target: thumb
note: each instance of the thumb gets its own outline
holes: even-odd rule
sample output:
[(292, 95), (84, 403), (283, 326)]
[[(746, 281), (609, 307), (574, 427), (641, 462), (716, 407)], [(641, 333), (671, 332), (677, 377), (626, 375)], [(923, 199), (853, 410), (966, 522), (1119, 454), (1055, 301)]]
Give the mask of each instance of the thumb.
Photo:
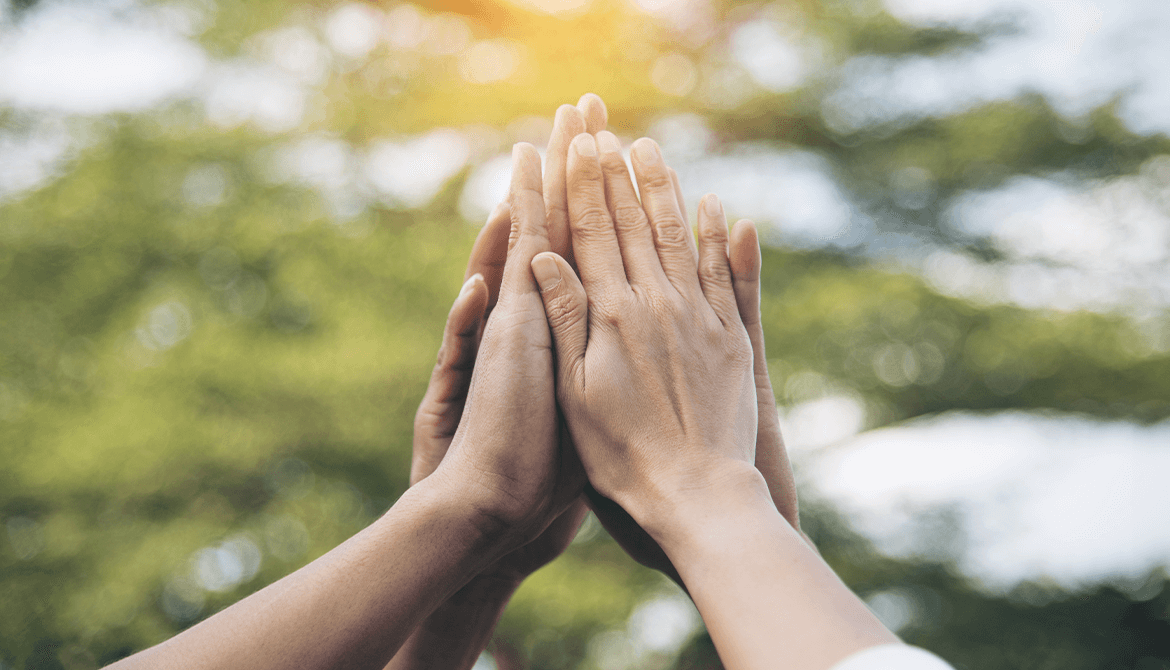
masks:
[(582, 283), (566, 261), (554, 252), (544, 252), (535, 256), (531, 263), (531, 269), (539, 287), (551, 333), (554, 341), (559, 379), (567, 380), (576, 379), (576, 373), (584, 359), (588, 333), (588, 302)]

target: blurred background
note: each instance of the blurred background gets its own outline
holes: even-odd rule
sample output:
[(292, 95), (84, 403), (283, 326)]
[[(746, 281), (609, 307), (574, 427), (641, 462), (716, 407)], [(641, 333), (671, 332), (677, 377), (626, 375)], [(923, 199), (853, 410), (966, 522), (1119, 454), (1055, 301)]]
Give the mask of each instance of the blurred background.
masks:
[[(693, 205), (705, 191), (720, 193), (731, 216), (755, 218), (765, 233), (764, 307), (771, 371), (799, 481), (806, 527), (832, 564), (891, 629), (964, 668), (1170, 669), (1170, 82), (1170, 5), (1162, 0), (446, 0), (400, 3), (178, 0), (0, 0), (0, 668), (94, 668), (162, 640), (322, 554), (381, 514), (407, 486), (411, 425), (476, 228), (506, 190), (511, 143), (546, 143), (555, 107), (593, 90), (608, 102), (612, 128), (627, 143), (644, 133), (659, 138)], [(697, 614), (678, 588), (632, 563), (590, 519), (566, 555), (525, 582), (477, 669), (667, 670), (719, 667)]]

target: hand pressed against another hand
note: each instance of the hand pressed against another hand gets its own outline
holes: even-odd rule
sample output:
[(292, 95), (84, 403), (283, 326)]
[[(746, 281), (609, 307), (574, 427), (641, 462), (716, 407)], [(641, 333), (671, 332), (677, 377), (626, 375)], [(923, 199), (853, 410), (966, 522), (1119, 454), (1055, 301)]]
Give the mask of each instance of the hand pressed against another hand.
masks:
[(655, 143), (643, 139), (634, 145), (634, 165), (643, 199), (640, 205), (629, 180), (609, 179), (601, 168), (596, 140), (585, 134), (574, 139), (569, 155), (567, 176), (570, 222), (581, 280), (561, 257), (543, 253), (532, 262), (557, 346), (558, 397), (592, 485), (603, 495), (619, 503), (652, 535), (677, 494), (753, 473), (757, 413), (750, 342), (739, 317), (726, 252), (727, 228), (717, 201), (709, 198), (700, 216), (699, 265), (678, 207), (673, 182)]
[[(737, 307), (752, 344), (758, 414), (755, 465), (766, 481), (775, 506), (794, 528), (800, 530), (795, 483), (780, 431), (778, 413), (767, 369), (759, 299), (761, 258), (754, 224), (741, 220), (732, 231), (729, 258)], [(591, 486), (586, 486), (586, 494), (601, 523), (630, 556), (643, 565), (663, 572), (681, 585), (681, 578), (659, 545), (616, 503), (597, 493)], [(630, 182), (619, 140), (610, 132), (601, 132), (596, 135), (600, 154), (600, 161), (608, 183), (621, 184)], [(609, 192), (608, 203), (612, 219), (638, 216), (627, 190)], [(677, 203), (677, 212), (672, 212), (665, 206), (648, 213), (657, 216), (679, 216), (683, 222), (688, 220), (680, 183), (675, 170), (669, 169)], [(697, 258), (697, 248), (692, 246), (692, 251)]]
[[(437, 362), (426, 393), (416, 415), (410, 483), (416, 484), (431, 474), (443, 460), (461, 421), (483, 329), (498, 296), (507, 255), (511, 212), (505, 202), (495, 209), (475, 242), (465, 275), (465, 283), (450, 312)], [(386, 670), (440, 667), (461, 670), (471, 667), (489, 641), (501, 613), (524, 578), (562, 553), (572, 541), (587, 507), (579, 499), (568, 506), (536, 539), (515, 549), (482, 570), (427, 617), (396, 654)], [(605, 125), (605, 108), (597, 96), (585, 95), (575, 108), (567, 105), (558, 110), (548, 146), (544, 186), (548, 228), (561, 233), (552, 248), (563, 250), (570, 244), (564, 190), (565, 155), (572, 138), (584, 129), (597, 131)], [(566, 430), (561, 430), (559, 449), (571, 451)]]
[[(416, 414), (411, 479), (412, 486), (435, 470), (448, 450), (461, 418), (484, 325), (498, 295), (507, 252), (510, 216), (507, 204), (503, 203), (493, 212), (474, 245), (465, 276), (467, 280), (449, 315), (438, 360), (425, 396)], [(569, 144), (574, 136), (584, 131), (597, 132), (606, 126), (605, 106), (596, 95), (585, 94), (575, 107), (565, 104), (557, 110), (547, 152), (545, 175), (542, 182), (551, 249), (571, 256), (565, 189), (565, 161)], [(573, 502), (537, 539), (506, 556), (488, 570), (494, 576), (507, 576), (521, 579), (561, 554), (572, 539), (586, 511), (583, 501)], [(561, 449), (572, 450), (571, 444), (562, 444)], [(562, 431), (561, 440), (567, 440), (567, 433)]]
[(563, 446), (554, 394), (551, 343), (540, 295), (527, 266), (536, 254), (549, 248), (538, 153), (531, 145), (517, 145), (513, 153), (513, 178), (509, 200), (511, 225), (508, 249), (498, 300), (483, 333), (467, 395), (466, 405), (448, 450), (434, 473), (454, 495), (464, 496), (487, 534), (501, 536), (501, 556), (537, 538), (580, 494), (583, 479), (575, 453)]

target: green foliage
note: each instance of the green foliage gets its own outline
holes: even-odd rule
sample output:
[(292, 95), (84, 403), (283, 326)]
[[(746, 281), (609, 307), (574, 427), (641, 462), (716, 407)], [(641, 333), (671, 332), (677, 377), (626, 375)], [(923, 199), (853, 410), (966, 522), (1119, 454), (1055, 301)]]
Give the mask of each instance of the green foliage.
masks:
[[(304, 564), (360, 529), (388, 507), (406, 488), (412, 421), (475, 230), (456, 213), (461, 176), (423, 209), (370, 208), (353, 217), (334, 215), (325, 195), (270, 177), (275, 149), (301, 136), (341, 137), (359, 147), (373, 138), (473, 123), (500, 127), (525, 114), (545, 115), (589, 89), (604, 95), (617, 129), (637, 133), (664, 110), (692, 109), (706, 115), (721, 137), (803, 147), (829, 157), (847, 189), (890, 208), (886, 177), (903, 166), (923, 167), (935, 175), (941, 198), (1003, 183), (1012, 176), (1065, 170), (1095, 178), (1132, 172), (1149, 157), (1170, 151), (1165, 137), (1137, 138), (1126, 132), (1108, 106), (1095, 112), (1088, 141), (1070, 140), (1058, 115), (1038, 98), (996, 102), (947, 117), (842, 138), (825, 129), (815, 86), (782, 95), (758, 93), (730, 106), (672, 99), (652, 86), (647, 70), (660, 51), (684, 51), (704, 63), (726, 60), (717, 48), (681, 47), (667, 28), (615, 2), (598, 0), (586, 14), (566, 19), (483, 2), (433, 2), (427, 8), (470, 15), (475, 37), (509, 37), (527, 48), (526, 66), (507, 82), (466, 85), (451, 58), (384, 54), (336, 70), (321, 92), (324, 110), (284, 137), (207, 125), (185, 101), (143, 114), (76, 122), (88, 142), (75, 161), (45, 187), (0, 203), (0, 514), (8, 541), (0, 544), (0, 668), (90, 668), (153, 644)], [(780, 403), (798, 402), (829, 389), (861, 395), (874, 425), (946, 410), (1058, 410), (1152, 422), (1170, 417), (1170, 357), (1122, 317), (981, 305), (940, 294), (922, 279), (851, 254), (765, 249), (763, 304), (770, 361)], [(1166, 668), (1168, 590), (1160, 574), (1136, 594), (1100, 586), (1080, 594), (1032, 584), (1006, 595), (989, 594), (942, 563), (883, 558), (827, 508), (808, 508), (806, 525), (829, 561), (862, 595), (896, 591), (929, 610), (905, 636), (967, 668)], [(526, 581), (499, 627), (498, 650), (541, 668), (590, 668), (589, 643), (598, 632), (621, 627), (638, 602), (665, 589), (661, 577), (635, 565), (604, 534), (580, 538), (564, 557)], [(989, 35), (905, 26), (883, 13), (857, 17), (835, 4), (800, 4), (808, 29), (843, 54), (933, 54), (974, 47)], [(332, 4), (220, 3), (203, 45), (219, 58), (246, 51), (248, 39), (262, 29), (323, 17)], [(196, 583), (223, 577), (214, 552), (226, 544), (262, 557), (214, 590)], [(946, 245), (984, 244), (946, 229), (935, 206), (903, 219)], [(677, 668), (717, 667), (710, 639), (700, 635), (680, 655)], [(222, 201), (194, 202), (183, 191), (192, 175), (209, 175), (223, 185)], [(727, 7), (720, 31), (762, 7)]]

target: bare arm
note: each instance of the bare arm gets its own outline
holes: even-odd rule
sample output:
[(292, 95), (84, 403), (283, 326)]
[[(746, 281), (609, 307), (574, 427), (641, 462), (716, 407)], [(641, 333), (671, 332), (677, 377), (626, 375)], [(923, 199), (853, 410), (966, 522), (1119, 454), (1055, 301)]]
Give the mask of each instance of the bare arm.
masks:
[[(570, 150), (568, 171), (570, 221), (580, 278), (554, 254), (540, 254), (532, 261), (557, 346), (558, 397), (591, 483), (602, 494), (620, 504), (662, 548), (686, 584), (728, 669), (774, 668), (782, 658), (786, 668), (822, 670), (859, 649), (897, 641), (833, 573), (778, 510), (765, 479), (755, 467), (758, 413), (752, 344), (742, 320), (732, 281), (726, 222), (716, 198), (708, 195), (701, 208), (697, 259), (678, 207), (673, 182), (656, 145), (645, 139), (634, 144), (633, 161), (642, 201), (633, 200), (633, 189), (607, 180), (593, 138), (578, 136)], [(609, 212), (631, 212), (638, 206), (645, 214), (615, 221)]]
[(517, 147), (510, 207), (512, 230), (497, 303), (483, 335), (460, 423), (437, 470), (410, 490), (379, 520), (313, 563), (161, 644), (117, 663), (116, 668), (215, 668), (253, 670), (383, 667), (426, 616), (490, 564), (537, 539), (579, 497), (584, 479), (575, 453), (564, 448), (554, 396), (551, 343), (541, 300), (529, 268), (532, 257), (549, 248), (538, 156), (530, 145)]
[(490, 534), (467, 512), (475, 506), (459, 494), (454, 482), (437, 478), (427, 485), (410, 489), (383, 517), (316, 561), (165, 642), (115, 664), (114, 668), (234, 668), (242, 670), (263, 670), (279, 668), (380, 668), (424, 615), (461, 586), (467, 575), (479, 571), (486, 558), (504, 548), (502, 533)]

